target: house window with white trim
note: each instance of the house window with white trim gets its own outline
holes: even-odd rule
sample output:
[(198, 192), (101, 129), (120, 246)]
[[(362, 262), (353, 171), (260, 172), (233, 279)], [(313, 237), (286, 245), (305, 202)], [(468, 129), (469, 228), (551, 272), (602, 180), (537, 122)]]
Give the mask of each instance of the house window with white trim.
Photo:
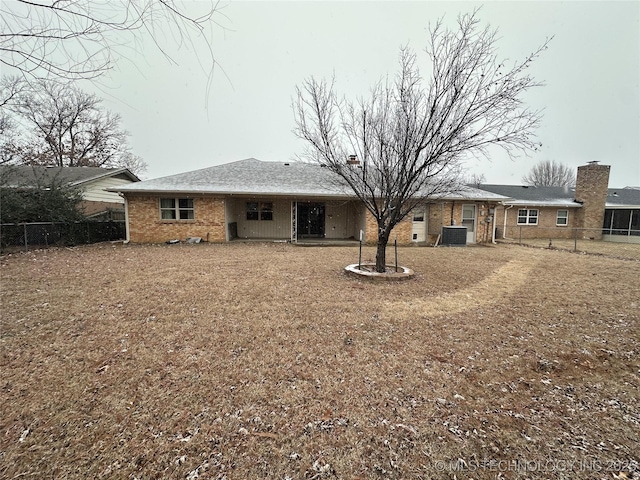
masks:
[(273, 202), (247, 202), (246, 207), (246, 216), (247, 220), (256, 220), (269, 221), (273, 220)]
[(556, 225), (559, 226), (567, 226), (568, 224), (568, 210), (558, 210), (557, 212)]
[(160, 198), (160, 216), (162, 220), (192, 220), (195, 218), (194, 213), (194, 203), (192, 198)]
[(538, 225), (538, 209), (518, 209), (518, 219), (517, 221), (518, 225)]

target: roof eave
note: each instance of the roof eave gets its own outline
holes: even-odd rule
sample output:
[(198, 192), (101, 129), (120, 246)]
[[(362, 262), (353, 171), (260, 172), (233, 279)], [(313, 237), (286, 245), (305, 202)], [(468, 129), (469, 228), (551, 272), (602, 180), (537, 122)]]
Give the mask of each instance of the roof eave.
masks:
[(533, 201), (513, 200), (501, 202), (503, 205), (512, 206), (542, 207), (552, 207), (575, 208), (581, 208), (582, 204), (575, 202), (560, 203), (556, 202)]
[(354, 195), (339, 193), (334, 194), (330, 193), (298, 192), (272, 192), (250, 191), (232, 191), (198, 190), (180, 190), (182, 189), (168, 190), (126, 189), (115, 187), (110, 187), (104, 190), (111, 192), (125, 194), (144, 194), (157, 196), (158, 195), (183, 195), (190, 196), (212, 195), (242, 197), (255, 197), (259, 196), (268, 197), (302, 197), (325, 198), (358, 198)]
[(123, 167), (115, 170), (106, 171), (98, 175), (88, 178), (75, 181), (68, 184), (71, 186), (77, 186), (104, 178), (111, 177), (122, 174), (123, 173), (129, 177), (133, 182), (140, 182), (140, 179), (127, 168)]

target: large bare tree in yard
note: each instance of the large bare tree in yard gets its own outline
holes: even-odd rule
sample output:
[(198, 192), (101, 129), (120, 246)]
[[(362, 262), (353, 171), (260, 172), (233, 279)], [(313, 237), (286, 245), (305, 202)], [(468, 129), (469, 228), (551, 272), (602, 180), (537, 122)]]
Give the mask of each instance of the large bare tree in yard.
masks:
[(216, 10), (217, 2), (192, 2), (188, 12), (183, 4), (171, 0), (13, 0), (0, 3), (0, 63), (30, 78), (40, 79), (45, 78), (61, 80), (95, 79), (112, 69), (118, 56), (130, 54), (134, 50), (140, 48), (144, 37), (150, 37), (153, 44), (171, 60), (167, 52), (169, 44), (193, 44), (197, 41), (203, 43), (209, 55), (207, 70), (211, 72), (215, 63), (206, 30), (217, 25), (213, 17)]
[[(400, 69), (394, 81), (380, 82), (367, 98), (351, 101), (339, 98), (332, 82), (311, 78), (298, 87), (294, 107), (297, 136), (305, 140), (308, 147), (302, 158), (324, 165), (356, 194), (376, 220), (378, 229), (376, 271), (384, 272), (386, 262), (386, 247), (393, 227), (403, 220), (417, 204), (461, 188), (461, 164), (468, 155), (487, 155), (490, 145), (502, 147), (510, 156), (536, 149), (539, 145), (532, 134), (542, 118), (540, 112), (528, 109), (522, 98), (526, 91), (540, 85), (527, 71), (532, 62), (546, 48), (548, 41), (521, 61), (509, 67), (496, 56), (497, 31), (487, 26), (482, 28), (476, 13), (459, 16), (456, 30), (445, 29), (440, 21), (431, 29), (426, 51), (430, 64), (430, 74), (423, 79), (418, 68), (416, 55), (407, 48), (400, 51)], [(350, 154), (356, 154), (362, 162), (358, 168), (346, 162)]]
[(548, 160), (540, 162), (533, 166), (529, 173), (523, 176), (522, 180), (525, 185), (540, 187), (541, 186), (571, 186), (575, 185), (575, 173), (573, 169), (559, 162)]
[(67, 167), (87, 166), (100, 167), (127, 167), (135, 173), (141, 173), (146, 167), (145, 163), (131, 152), (127, 142), (128, 133), (121, 128), (119, 116), (103, 108), (99, 98), (76, 87), (47, 80), (43, 80), (27, 83), (18, 88), (15, 81), (3, 79), (2, 99), (7, 99), (2, 108), (3, 117), (7, 118), (8, 126), (6, 131), (1, 131), (2, 144), (6, 153), (3, 157), (10, 163)]

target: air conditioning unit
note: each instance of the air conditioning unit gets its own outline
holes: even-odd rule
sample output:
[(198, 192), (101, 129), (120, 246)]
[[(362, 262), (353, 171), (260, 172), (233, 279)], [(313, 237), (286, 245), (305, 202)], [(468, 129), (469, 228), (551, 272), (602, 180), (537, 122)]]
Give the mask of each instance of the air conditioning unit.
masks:
[(467, 226), (442, 226), (442, 236), (441, 245), (448, 246), (466, 246), (467, 242)]

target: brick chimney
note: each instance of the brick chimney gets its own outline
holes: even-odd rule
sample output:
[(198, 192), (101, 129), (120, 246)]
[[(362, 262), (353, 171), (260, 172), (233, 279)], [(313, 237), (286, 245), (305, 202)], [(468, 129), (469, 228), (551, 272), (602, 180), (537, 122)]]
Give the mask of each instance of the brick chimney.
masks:
[(357, 155), (349, 155), (347, 162), (348, 165), (351, 165), (356, 166), (360, 164), (360, 162), (357, 157)]
[(575, 192), (575, 200), (582, 203), (582, 208), (578, 209), (576, 226), (579, 228), (590, 229), (583, 231), (581, 237), (600, 240), (602, 236), (602, 231), (606, 201), (608, 190), (608, 186), (610, 167), (609, 165), (599, 165), (597, 161), (592, 161), (585, 165), (578, 167), (577, 174)]

